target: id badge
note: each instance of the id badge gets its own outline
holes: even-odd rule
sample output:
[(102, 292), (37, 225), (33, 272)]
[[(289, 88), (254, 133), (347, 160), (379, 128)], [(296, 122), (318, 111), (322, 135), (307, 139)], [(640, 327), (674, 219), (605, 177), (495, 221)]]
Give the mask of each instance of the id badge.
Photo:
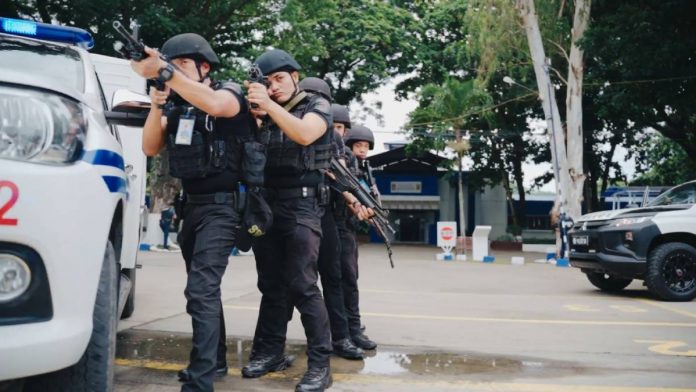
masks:
[(176, 144), (181, 145), (191, 145), (192, 141), (192, 134), (195, 122), (195, 116), (182, 115), (179, 120), (175, 141)]

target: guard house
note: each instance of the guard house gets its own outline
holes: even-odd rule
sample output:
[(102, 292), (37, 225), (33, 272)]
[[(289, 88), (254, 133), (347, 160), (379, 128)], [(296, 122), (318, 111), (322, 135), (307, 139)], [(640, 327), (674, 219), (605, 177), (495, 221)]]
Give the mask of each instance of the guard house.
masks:
[[(437, 221), (458, 221), (459, 215), (457, 193), (457, 176), (447, 176), (447, 171), (439, 166), (446, 158), (428, 152), (421, 156), (407, 156), (405, 146), (401, 145), (385, 152), (368, 157), (379, 190), (382, 196), (382, 205), (390, 211), (389, 219), (396, 232), (394, 241), (398, 243), (427, 244), (436, 244), (436, 231)], [(500, 187), (487, 188), (482, 191), (470, 190), (466, 180), (468, 173), (464, 172), (464, 192), (467, 196), (464, 203), (467, 235), (471, 235), (476, 225), (489, 225), (493, 227), (490, 236), (493, 240), (506, 233), (507, 210), (504, 190)], [(377, 242), (381, 241), (373, 232), (370, 240)]]

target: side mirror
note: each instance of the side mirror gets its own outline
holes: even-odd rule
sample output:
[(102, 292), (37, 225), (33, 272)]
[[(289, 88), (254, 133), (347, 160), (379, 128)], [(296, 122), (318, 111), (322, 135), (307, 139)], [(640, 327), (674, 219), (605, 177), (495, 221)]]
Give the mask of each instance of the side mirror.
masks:
[(143, 127), (151, 106), (150, 100), (149, 96), (135, 93), (125, 89), (119, 89), (114, 94), (112, 100), (112, 110), (105, 112), (105, 116), (108, 123), (112, 125), (119, 125), (137, 127)]

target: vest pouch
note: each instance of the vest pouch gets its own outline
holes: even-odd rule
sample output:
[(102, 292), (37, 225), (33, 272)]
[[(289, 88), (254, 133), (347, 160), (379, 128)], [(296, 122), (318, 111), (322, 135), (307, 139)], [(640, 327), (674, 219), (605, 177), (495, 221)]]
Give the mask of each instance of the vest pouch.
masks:
[(248, 141), (243, 144), (242, 175), (245, 184), (261, 186), (264, 184), (264, 171), (266, 164), (266, 148), (264, 144), (254, 141)]
[[(211, 141), (206, 140), (206, 136), (200, 131), (194, 129), (192, 133), (191, 145), (180, 145), (175, 143), (175, 134), (168, 134), (168, 141), (167, 149), (169, 157), (169, 161), (170, 173), (172, 177), (183, 179), (197, 179), (205, 177), (211, 173), (211, 165), (213, 157), (213, 147)], [(219, 168), (218, 173), (223, 168)]]

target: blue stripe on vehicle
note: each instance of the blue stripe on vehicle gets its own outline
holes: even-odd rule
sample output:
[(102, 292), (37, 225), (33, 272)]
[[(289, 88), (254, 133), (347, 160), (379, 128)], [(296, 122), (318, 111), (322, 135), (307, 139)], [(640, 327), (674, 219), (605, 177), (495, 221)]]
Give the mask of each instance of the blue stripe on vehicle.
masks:
[(124, 171), (124, 161), (121, 155), (115, 152), (108, 150), (91, 150), (89, 151), (85, 151), (83, 155), (82, 160), (88, 163), (95, 165), (111, 166), (119, 169)]
[(108, 188), (110, 192), (114, 193), (118, 192), (122, 193), (126, 193), (126, 182), (124, 178), (116, 176), (102, 176), (102, 177)]

